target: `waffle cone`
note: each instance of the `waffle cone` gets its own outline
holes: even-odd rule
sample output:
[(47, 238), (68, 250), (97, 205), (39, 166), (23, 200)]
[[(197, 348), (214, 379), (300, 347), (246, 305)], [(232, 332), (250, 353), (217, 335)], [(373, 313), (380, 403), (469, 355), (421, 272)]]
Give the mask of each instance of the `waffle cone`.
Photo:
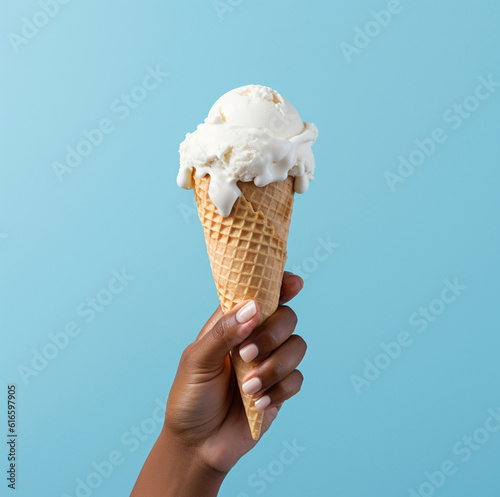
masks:
[[(203, 226), (206, 244), (213, 275), (222, 309), (225, 314), (242, 301), (251, 299), (258, 303), (261, 313), (259, 324), (263, 323), (278, 308), (283, 273), (286, 260), (286, 247), (293, 206), (293, 178), (289, 177), (285, 180), (258, 187), (252, 182), (238, 182), (242, 195), (237, 199), (229, 216), (223, 217), (219, 214), (208, 193), (210, 176), (198, 178), (193, 174), (193, 183), (199, 217)], [(241, 387), (243, 378), (258, 362), (245, 363), (240, 357), (238, 352), (232, 351), (231, 357), (253, 439), (259, 440), (264, 412), (257, 411), (253, 396), (245, 394)]]

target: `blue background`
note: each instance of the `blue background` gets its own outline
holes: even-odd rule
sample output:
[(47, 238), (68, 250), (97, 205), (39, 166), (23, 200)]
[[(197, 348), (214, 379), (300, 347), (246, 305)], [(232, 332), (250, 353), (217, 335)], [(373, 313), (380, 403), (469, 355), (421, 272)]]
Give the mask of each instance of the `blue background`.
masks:
[[(75, 496), (77, 478), (85, 479), (112, 451), (121, 451), (123, 463), (91, 493), (95, 496), (127, 496), (161, 426), (149, 420), (159, 400), (166, 398), (181, 353), (218, 304), (201, 231), (194, 209), (193, 194), (176, 187), (179, 142), (205, 118), (213, 102), (226, 91), (251, 82), (275, 87), (295, 105), (304, 120), (316, 123), (321, 134), (314, 148), (318, 171), (308, 193), (297, 198), (289, 244), (289, 268), (300, 267), (307, 287), (292, 305), (300, 318), (297, 331), (310, 345), (301, 369), (306, 377), (302, 392), (283, 408), (271, 431), (230, 473), (220, 494), (228, 497), (325, 495), (338, 497), (407, 496), (448, 459), (458, 468), (435, 495), (498, 497), (500, 432), (492, 433), (467, 463), (453, 450), (454, 445), (484, 425), (489, 409), (499, 410), (499, 214), (500, 92), (498, 87), (456, 130), (443, 114), (474, 93), (481, 77), (500, 81), (500, 3), (496, 1), (401, 1), (401, 10), (360, 53), (344, 56), (341, 43), (353, 43), (357, 26), (363, 30), (375, 11), (387, 8), (388, 1), (237, 1), (219, 16), (212, 0), (118, 2), (70, 1), (17, 52), (10, 40), (41, 8), (36, 1), (2, 3), (0, 20), (1, 94), (0, 258), (1, 278), (2, 388), (13, 382), (18, 386), (19, 476), (17, 496)], [(58, 181), (52, 163), (65, 161), (66, 146), (74, 146), (106, 117), (115, 127), (80, 165)], [(392, 192), (384, 175), (398, 172), (399, 155), (407, 156), (438, 127), (444, 130), (448, 139)], [(78, 305), (107, 287), (113, 271), (124, 269), (135, 278), (89, 324), (77, 312)], [(380, 344), (394, 341), (403, 330), (414, 340), (374, 380), (355, 390), (351, 380), (382, 352)], [(82, 331), (37, 374), (23, 380), (18, 367), (25, 366), (72, 320)], [(140, 84), (149, 66), (170, 73), (126, 118), (110, 109), (114, 101)], [(441, 307), (422, 333), (408, 319), (440, 295), (446, 278), (466, 287), (454, 302)], [(288, 466), (276, 462), (285, 442), (305, 447)], [(330, 256), (314, 261), (319, 238), (339, 244)], [(135, 444), (130, 429), (143, 424), (149, 433)], [(433, 494), (424, 484), (422, 496)], [(270, 475), (266, 483), (258, 469)]]

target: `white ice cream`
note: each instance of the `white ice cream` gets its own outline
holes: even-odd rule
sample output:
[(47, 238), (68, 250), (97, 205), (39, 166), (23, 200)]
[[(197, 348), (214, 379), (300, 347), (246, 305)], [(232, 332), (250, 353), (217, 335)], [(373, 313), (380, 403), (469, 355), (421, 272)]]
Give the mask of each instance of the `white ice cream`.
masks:
[(285, 180), (289, 175), (295, 177), (295, 192), (302, 193), (308, 189), (309, 181), (313, 179), (315, 164), (311, 147), (318, 135), (317, 127), (311, 123), (304, 123), (291, 103), (274, 90), (264, 86), (250, 85), (232, 90), (221, 97), (213, 106), (203, 124), (200, 124), (195, 132), (187, 134), (180, 146), (180, 168), (177, 179), (178, 185), (183, 188), (192, 188), (191, 172), (196, 171), (196, 176), (202, 178), (208, 173), (211, 177), (209, 191), (210, 198), (222, 216), (228, 216), (241, 192), (237, 185), (238, 181), (248, 182), (253, 180), (256, 186), (264, 186), (273, 182)]

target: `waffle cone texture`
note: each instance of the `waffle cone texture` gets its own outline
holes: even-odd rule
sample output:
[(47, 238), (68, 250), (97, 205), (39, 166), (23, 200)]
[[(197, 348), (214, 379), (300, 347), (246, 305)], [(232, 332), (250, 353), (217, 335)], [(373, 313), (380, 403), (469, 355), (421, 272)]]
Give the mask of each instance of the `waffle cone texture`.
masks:
[[(261, 313), (259, 325), (272, 315), (278, 307), (283, 273), (286, 260), (286, 248), (293, 206), (294, 193), (292, 177), (259, 188), (252, 182), (238, 182), (242, 194), (236, 201), (229, 216), (222, 217), (208, 195), (210, 176), (199, 178), (193, 174), (193, 183), (199, 217), (203, 226), (208, 255), (222, 310), (225, 314), (244, 300), (253, 300), (258, 303)], [(242, 381), (246, 374), (259, 363), (254, 361), (247, 364), (241, 359), (238, 352), (234, 351), (230, 354), (253, 439), (259, 440), (264, 413), (256, 410), (254, 397), (242, 392)]]

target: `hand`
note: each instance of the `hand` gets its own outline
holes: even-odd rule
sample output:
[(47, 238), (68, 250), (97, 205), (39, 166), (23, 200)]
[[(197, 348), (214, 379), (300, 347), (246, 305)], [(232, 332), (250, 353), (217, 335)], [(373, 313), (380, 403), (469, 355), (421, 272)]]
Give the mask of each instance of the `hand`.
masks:
[(133, 497), (167, 497), (216, 496), (226, 474), (237, 461), (257, 443), (252, 438), (229, 355), (229, 351), (238, 351), (246, 347), (243, 357), (249, 360), (257, 359), (260, 364), (249, 372), (244, 381), (259, 378), (262, 387), (253, 394), (260, 400), (260, 408), (265, 410), (262, 433), (269, 429), (283, 403), (301, 389), (303, 375), (296, 369), (305, 354), (306, 344), (302, 338), (293, 334), (297, 321), (295, 313), (284, 304), (298, 294), (304, 284), (300, 277), (285, 272), (282, 284), (280, 306), (273, 315), (255, 330), (260, 314), (258, 307), (251, 302), (244, 302), (225, 315), (218, 309), (206, 323), (195, 342), (189, 345), (182, 355), (176, 376), (168, 398), (164, 427), (144, 465), (131, 495)]
[[(281, 305), (273, 315), (258, 328), (253, 331), (259, 319), (259, 310), (254, 306), (255, 311), (242, 320), (239, 311), (247, 305), (252, 309), (252, 303), (244, 302), (223, 317), (220, 307), (209, 320), (194, 343), (188, 346), (184, 352), (168, 400), (164, 430), (170, 439), (176, 439), (179, 444), (197, 448), (197, 454), (208, 466), (226, 474), (234, 464), (257, 443), (252, 438), (236, 380), (228, 353), (239, 346), (239, 350), (254, 344), (246, 350), (258, 354), (256, 358), (260, 365), (249, 372), (245, 381), (255, 378), (254, 384), (260, 381), (262, 386), (254, 395), (261, 400), (260, 404), (265, 410), (262, 433), (268, 430), (283, 403), (300, 390), (303, 379), (302, 374), (296, 369), (306, 352), (305, 340), (293, 334), (297, 321), (296, 315), (289, 307)], [(284, 304), (296, 296), (303, 286), (301, 278), (286, 272), (283, 280), (280, 304)]]

